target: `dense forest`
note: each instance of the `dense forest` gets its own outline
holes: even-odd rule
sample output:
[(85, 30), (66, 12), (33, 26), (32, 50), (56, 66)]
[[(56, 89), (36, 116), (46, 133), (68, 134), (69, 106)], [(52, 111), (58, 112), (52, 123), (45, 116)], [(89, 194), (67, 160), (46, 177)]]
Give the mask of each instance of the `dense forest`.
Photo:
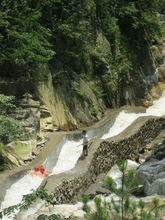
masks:
[[(100, 1), (96, 0), (32, 0), (1, 0), (0, 5), (0, 62), (1, 76), (24, 80), (32, 80), (37, 79), (36, 69), (44, 63), (48, 64), (52, 74), (54, 86), (56, 86), (62, 82), (69, 81), (72, 89), (82, 95), (78, 89), (79, 79), (81, 78), (90, 84), (90, 87), (94, 90), (98, 98), (103, 98), (107, 106), (112, 107), (114, 102), (117, 102), (117, 98), (123, 87), (126, 83), (129, 83), (131, 74), (135, 75), (147, 71), (153, 72), (155, 67), (159, 61), (152, 46), (157, 44), (163, 32), (162, 25), (157, 14), (163, 12), (164, 0), (111, 0), (113, 1), (104, 0)], [(46, 80), (47, 75), (43, 75), (43, 80)], [(121, 99), (119, 104), (122, 104), (123, 100)], [(148, 70), (146, 66), (150, 66)]]

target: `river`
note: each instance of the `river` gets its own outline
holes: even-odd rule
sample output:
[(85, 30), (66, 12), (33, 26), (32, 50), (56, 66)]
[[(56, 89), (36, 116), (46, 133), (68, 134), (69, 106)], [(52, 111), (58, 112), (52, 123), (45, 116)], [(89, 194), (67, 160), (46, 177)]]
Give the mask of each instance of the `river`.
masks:
[[(165, 93), (163, 93), (161, 97), (153, 102), (153, 105), (146, 109), (146, 112), (142, 113), (132, 113), (122, 110), (117, 116), (114, 123), (109, 129), (107, 133), (103, 134), (101, 138), (104, 139), (114, 136), (119, 134), (138, 118), (140, 117), (147, 116), (161, 116), (165, 115)], [(1, 204), (1, 210), (8, 207), (12, 205), (15, 205), (21, 202), (22, 198), (23, 195), (28, 194), (33, 190), (34, 190), (41, 184), (42, 180), (42, 178), (34, 178), (27, 174), (19, 180), (13, 184), (11, 186), (6, 192), (6, 194), (4, 200)], [(75, 165), (82, 152), (82, 146), (77, 147), (82, 141), (81, 139), (77, 141), (70, 140), (63, 144), (62, 149), (60, 153), (56, 164), (53, 168), (49, 175), (53, 175), (67, 171), (73, 168)], [(13, 219), (13, 216), (8, 217), (4, 215), (3, 220), (9, 220)], [(70, 207), (69, 209), (72, 209), (71, 208), (70, 204), (68, 207)], [(64, 206), (61, 205), (61, 209)], [(75, 209), (74, 205), (73, 207), (72, 205), (73, 209)], [(66, 209), (66, 205), (65, 204), (65, 209)], [(56, 206), (59, 207), (60, 209), (60, 206)]]

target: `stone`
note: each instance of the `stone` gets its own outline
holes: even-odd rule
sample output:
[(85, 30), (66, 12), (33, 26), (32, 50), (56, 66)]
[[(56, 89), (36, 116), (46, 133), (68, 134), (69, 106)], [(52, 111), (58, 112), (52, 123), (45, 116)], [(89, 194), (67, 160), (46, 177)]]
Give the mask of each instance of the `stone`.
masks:
[(36, 148), (35, 148), (33, 149), (32, 150), (32, 156), (37, 156), (38, 155), (40, 151)]
[(41, 138), (40, 142), (37, 142), (37, 146), (44, 145), (46, 144), (46, 140), (43, 139), (43, 141)]
[(161, 194), (165, 195), (165, 158), (159, 161), (159, 160), (151, 158), (149, 161), (147, 161), (138, 168), (136, 172), (136, 177), (140, 183), (144, 185), (144, 191), (145, 195), (151, 195), (154, 193)]
[(42, 106), (40, 109), (40, 112), (41, 116), (40, 114), (41, 118), (46, 118), (51, 117), (51, 114), (46, 106)]
[(19, 160), (25, 160), (29, 159), (30, 156), (31, 158), (32, 149), (36, 147), (36, 140), (30, 140), (28, 141), (16, 141), (12, 142), (5, 146), (7, 152), (8, 152), (12, 155)]
[(138, 196), (144, 195), (144, 185), (138, 185), (138, 187), (134, 189), (134, 192), (133, 190), (132, 194)]
[(9, 160), (10, 161), (15, 165), (18, 166), (20, 165), (19, 161), (15, 158), (17, 157), (15, 157), (11, 154), (6, 151), (4, 154)]
[(73, 130), (77, 129), (77, 123), (74, 122), (76, 121), (67, 121), (67, 123), (66, 124), (62, 124), (60, 127), (60, 130), (67, 131)]

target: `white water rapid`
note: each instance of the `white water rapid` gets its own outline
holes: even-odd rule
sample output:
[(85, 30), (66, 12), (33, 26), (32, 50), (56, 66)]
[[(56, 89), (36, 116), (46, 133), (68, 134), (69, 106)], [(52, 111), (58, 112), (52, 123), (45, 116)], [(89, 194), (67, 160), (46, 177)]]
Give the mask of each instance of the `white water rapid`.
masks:
[(50, 175), (52, 175), (64, 172), (65, 171), (67, 171), (73, 168), (75, 165), (82, 152), (82, 146), (78, 146), (83, 142), (81, 141), (77, 142), (73, 141), (67, 141), (63, 146), (59, 156), (58, 159), (56, 166), (53, 169)]
[[(11, 185), (11, 186), (7, 191), (4, 200), (1, 204), (1, 206), (0, 210), (1, 210), (10, 206), (16, 205), (20, 203), (24, 194), (25, 195), (32, 193), (32, 190), (36, 190), (41, 183), (43, 179), (40, 177), (33, 177), (28, 174), (26, 175), (20, 179), (15, 183)], [(10, 216), (5, 216), (1, 219), (6, 220), (11, 220), (13, 219), (15, 214), (19, 212), (19, 210), (18, 210)]]
[[(125, 129), (135, 120), (139, 117), (152, 115), (153, 116), (161, 116), (165, 115), (165, 93), (163, 93), (161, 98), (153, 102), (153, 105), (148, 108), (145, 113), (129, 113), (125, 111), (121, 111), (116, 118), (116, 119), (113, 125), (109, 130), (108, 133), (104, 134), (102, 137), (103, 139), (111, 137), (116, 135), (120, 133)], [(27, 175), (22, 178), (13, 184), (7, 191), (3, 202), (2, 203), (0, 208), (1, 210), (12, 205), (15, 205), (21, 202), (22, 198), (23, 195), (26, 194), (30, 193), (32, 189), (36, 189), (40, 184), (42, 180), (41, 178), (34, 178), (28, 175)], [(57, 164), (56, 165), (53, 169), (50, 175), (56, 174), (72, 169), (75, 165), (82, 152), (82, 146), (78, 146), (82, 141), (81, 139), (79, 142), (71, 141), (67, 141), (63, 146), (58, 158)], [(13, 217), (10, 218), (5, 216), (4, 215), (3, 220), (6, 220), (13, 219)]]
[(115, 136), (122, 132), (123, 131), (130, 125), (138, 118), (144, 116), (161, 116), (165, 115), (165, 92), (161, 95), (163, 96), (159, 99), (154, 101), (152, 106), (151, 106), (147, 109), (145, 113), (129, 113), (125, 111), (124, 110), (120, 112), (116, 118), (114, 125), (109, 129), (108, 133), (104, 134), (102, 137), (102, 139), (104, 139)]

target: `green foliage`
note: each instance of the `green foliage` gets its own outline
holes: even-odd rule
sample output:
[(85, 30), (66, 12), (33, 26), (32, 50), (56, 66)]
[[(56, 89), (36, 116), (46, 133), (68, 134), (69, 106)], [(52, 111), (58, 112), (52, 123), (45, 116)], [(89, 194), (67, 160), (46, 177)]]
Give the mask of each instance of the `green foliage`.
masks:
[[(33, 202), (36, 201), (37, 198), (39, 198), (46, 201), (47, 202), (52, 205), (55, 203), (52, 201), (53, 197), (47, 193), (47, 192), (44, 188), (44, 186), (40, 186), (37, 190), (34, 191), (30, 194), (24, 195), (21, 202), (19, 204), (6, 208), (0, 212), (0, 216), (5, 216), (5, 215), (9, 216), (14, 213), (15, 210), (24, 210), (28, 209)], [(49, 216), (49, 218), (42, 218), (42, 215), (40, 219), (54, 219), (55, 216), (57, 217), (57, 220), (61, 218), (57, 215), (52, 215), (53, 216)]]
[(23, 131), (24, 131), (22, 126), (19, 121), (13, 118), (6, 116), (2, 115), (1, 117), (0, 115), (0, 125), (1, 123), (0, 130), (0, 140), (4, 143), (6, 144), (14, 140), (21, 138), (23, 135)]
[(94, 202), (96, 207), (96, 212), (92, 213), (91, 214), (91, 210), (87, 203), (88, 203), (89, 199), (88, 196), (83, 196), (82, 200), (83, 204), (83, 209), (86, 213), (85, 215), (85, 219), (90, 220), (108, 220), (107, 211), (107, 207), (105, 203), (102, 207), (101, 200), (101, 199), (97, 197), (94, 198)]
[(10, 162), (6, 156), (4, 156), (4, 144), (0, 142), (0, 171), (3, 171), (4, 170), (4, 166), (9, 163), (10, 163)]
[(58, 215), (53, 214), (49, 216), (42, 214), (38, 216), (36, 220), (61, 220), (61, 217)]
[(0, 94), (0, 114), (2, 115), (6, 115), (10, 113), (16, 109), (16, 107), (14, 103), (15, 99), (15, 97), (13, 96), (5, 96), (4, 94)]
[(81, 77), (87, 84), (92, 90), (98, 98), (98, 99), (102, 99), (104, 95), (104, 92), (101, 86), (99, 85), (98, 84), (96, 81), (92, 81), (90, 80), (88, 75), (84, 73), (81, 73), (80, 77), (81, 75)]
[(89, 110), (91, 114), (92, 115), (96, 117), (97, 117), (98, 111), (98, 110), (92, 103), (89, 107)]
[(11, 118), (11, 113), (13, 113), (17, 108), (14, 102), (15, 102), (15, 97), (13, 96), (6, 96), (2, 94), (0, 94), (0, 125), (1, 123), (0, 130), (0, 141), (5, 144), (9, 143), (10, 142), (23, 136), (24, 131), (22, 125), (19, 123), (20, 122), (12, 117)]
[(0, 130), (0, 165), (1, 163), (0, 169), (4, 170), (5, 165), (11, 163), (9, 159), (7, 157), (5, 151), (6, 153), (6, 150), (5, 145), (12, 141), (25, 137), (25, 132), (23, 127), (18, 120), (12, 117), (12, 113), (13, 113), (18, 109), (16, 106), (15, 101), (15, 97), (13, 96), (5, 96), (4, 94), (0, 94), (0, 125), (1, 123)]
[(26, 0), (21, 1), (15, 0), (11, 1), (7, 0), (2, 0), (0, 4), (0, 21), (1, 25), (0, 26), (0, 48), (1, 52), (0, 57), (0, 63), (2, 66), (6, 64), (10, 64), (12, 66), (17, 66), (17, 68), (22, 67), (21, 69), (27, 72), (29, 71), (30, 65), (40, 62), (48, 62), (54, 54), (54, 51), (50, 50), (51, 44), (49, 43), (49, 39), (51, 35), (50, 30), (41, 25), (40, 20), (42, 15), (41, 12), (41, 1), (38, 1), (38, 4), (34, 5), (33, 1), (24, 1)]
[(133, 170), (129, 170), (126, 175), (127, 163), (127, 161), (121, 161), (123, 162), (117, 161), (116, 163), (119, 169), (122, 173), (121, 183), (121, 187), (120, 188), (116, 188), (114, 184), (113, 179), (109, 177), (106, 177), (105, 181), (109, 187), (110, 191), (114, 193), (120, 198), (120, 202), (117, 204), (112, 198), (112, 204), (110, 204), (110, 206), (113, 211), (114, 208), (117, 212), (118, 209), (118, 215), (116, 212), (115, 215), (122, 219), (125, 217), (127, 217), (127, 218), (131, 216), (135, 217), (136, 215), (136, 213), (135, 204), (130, 202), (130, 198), (129, 198), (132, 192), (137, 188), (138, 184), (138, 183), (134, 177), (134, 172)]
[[(57, 215), (53, 214), (48, 216), (43, 214), (42, 214), (38, 216), (36, 220), (61, 220), (63, 219), (59, 216), (61, 215)], [(75, 220), (78, 218), (74, 217), (71, 217), (67, 220)]]
[(71, 85), (73, 90), (82, 98), (87, 99), (87, 93), (84, 92), (82, 88), (81, 88), (79, 83), (75, 81), (74, 82), (73, 80)]
[(158, 12), (164, 14), (165, 12), (165, 0), (159, 0), (158, 3)]

